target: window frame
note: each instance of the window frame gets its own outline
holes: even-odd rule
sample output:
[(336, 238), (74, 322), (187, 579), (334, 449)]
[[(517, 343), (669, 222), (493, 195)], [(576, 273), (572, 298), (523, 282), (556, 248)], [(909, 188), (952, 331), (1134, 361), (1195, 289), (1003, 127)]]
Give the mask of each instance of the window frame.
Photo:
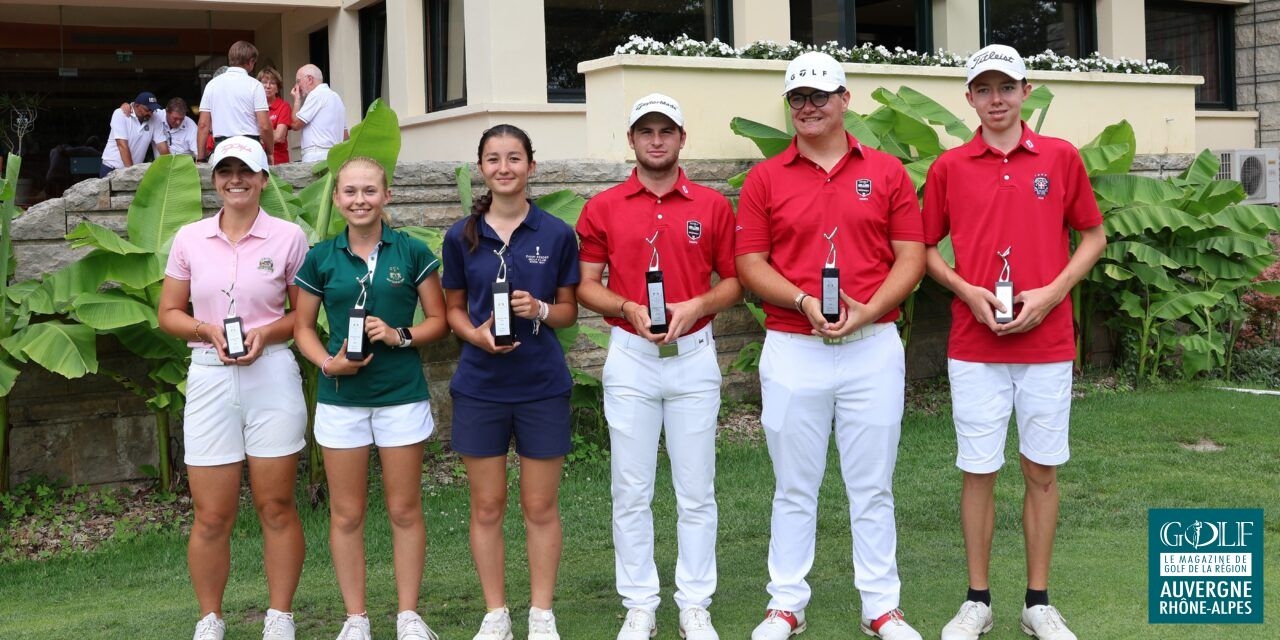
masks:
[(462, 75), (462, 98), (449, 99), (447, 95), (449, 52), (449, 0), (424, 0), (424, 23), (423, 27), (426, 62), (423, 67), (427, 96), (427, 113), (467, 106), (467, 83), (465, 57), (465, 44), (459, 48), (463, 56)]
[[(1080, 39), (1076, 44), (1080, 52), (1080, 57), (1085, 57), (1096, 51), (1098, 47), (1096, 0), (1061, 0), (1075, 3), (1079, 9), (1076, 22), (1077, 32), (1081, 34)], [(980, 0), (979, 7), (980, 47), (984, 47), (990, 45), (990, 28), (988, 22), (988, 0)], [(1027, 56), (1042, 53), (1042, 51), (1019, 51), (1022, 55)], [(1063, 52), (1054, 52), (1059, 55), (1069, 55)]]
[[(1154, 8), (1186, 14), (1208, 15), (1215, 18), (1219, 47), (1218, 71), (1220, 79), (1221, 94), (1218, 102), (1201, 102), (1199, 89), (1196, 93), (1195, 109), (1200, 110), (1230, 111), (1237, 109), (1236, 78), (1234, 61), (1236, 56), (1235, 29), (1235, 5), (1224, 5), (1176, 0), (1144, 0), (1144, 21), (1148, 10)], [(1152, 57), (1149, 51), (1147, 57)], [(1180, 72), (1187, 73), (1182, 68)]]
[[(915, 5), (917, 20), (915, 28), (917, 42), (920, 43), (914, 50), (920, 53), (926, 53), (933, 50), (933, 0), (912, 0)], [(856, 0), (841, 0), (838, 8), (840, 25), (837, 42), (843, 47), (851, 48), (861, 45), (856, 41), (857, 27), (857, 9)]]
[(384, 70), (384, 60), (383, 53), (386, 49), (387, 33), (387, 9), (385, 1), (381, 1), (358, 10), (359, 32), (359, 54), (361, 101), (361, 113), (366, 112), (374, 100), (381, 97), (382, 91), (386, 88), (381, 86)]

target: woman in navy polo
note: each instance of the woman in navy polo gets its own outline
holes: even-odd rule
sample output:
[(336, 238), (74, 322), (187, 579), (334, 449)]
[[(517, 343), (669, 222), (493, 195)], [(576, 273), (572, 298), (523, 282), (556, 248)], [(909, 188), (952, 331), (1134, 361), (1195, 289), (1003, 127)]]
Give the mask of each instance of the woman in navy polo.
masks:
[[(471, 492), (470, 541), (488, 612), (476, 638), (511, 639), (511, 621), (505, 597), (503, 523), (507, 494), (506, 456), (513, 435), (519, 456), (521, 505), (526, 527), (531, 589), (529, 640), (559, 640), (551, 608), (562, 543), (558, 491), (564, 457), (570, 449), (570, 375), (554, 330), (571, 326), (577, 318), (575, 287), (579, 280), (577, 242), (572, 228), (526, 199), (528, 180), (535, 168), (531, 140), (523, 130), (505, 123), (486, 130), (479, 141), (478, 163), (489, 193), (475, 199), (471, 215), (450, 227), (443, 242), (444, 278), (448, 325), (465, 342), (450, 388), (453, 401), (452, 447), (465, 461)], [(497, 346), (493, 333), (493, 287), (500, 279), (509, 285), (513, 345)]]

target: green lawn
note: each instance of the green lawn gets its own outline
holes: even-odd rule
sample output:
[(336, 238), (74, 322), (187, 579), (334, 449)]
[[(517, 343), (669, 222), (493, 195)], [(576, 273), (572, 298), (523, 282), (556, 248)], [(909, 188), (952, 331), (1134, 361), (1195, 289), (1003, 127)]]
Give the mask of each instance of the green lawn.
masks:
[[(1063, 500), (1051, 595), (1079, 635), (1086, 640), (1149, 638), (1277, 638), (1280, 628), (1280, 399), (1191, 387), (1093, 396), (1076, 401), (1073, 424), (1073, 459), (1060, 473)], [(197, 613), (186, 573), (184, 540), (174, 534), (150, 534), (91, 553), (0, 566), (0, 637), (5, 640), (67, 638), (189, 638)], [(1265, 625), (1147, 625), (1146, 509), (1179, 506), (1264, 508), (1266, 516)], [(956, 504), (960, 474), (953, 468), (954, 437), (946, 414), (934, 416), (910, 414), (905, 421), (896, 485), (904, 611), (926, 638), (935, 638), (962, 598), (966, 584)], [(718, 461), (720, 586), (712, 612), (722, 638), (746, 640), (767, 603), (765, 562), (772, 480), (763, 444), (725, 442)], [(564, 483), (565, 552), (556, 607), (561, 635), (567, 640), (613, 639), (623, 612), (614, 592), (607, 463), (574, 467)], [(470, 639), (484, 609), (469, 557), (465, 487), (429, 487), (427, 505), (429, 548), (422, 612), (443, 639)], [(851, 579), (847, 511), (833, 458), (821, 499), (818, 555), (810, 578), (815, 594), (809, 610), (808, 640), (863, 637), (855, 630), (859, 607)], [(1021, 484), (1014, 465), (999, 483), (993, 585), (996, 626), (987, 640), (1024, 638), (1016, 622), (1024, 585), (1020, 525)], [(308, 555), (295, 607), (301, 638), (332, 638), (340, 625), (342, 607), (328, 556), (325, 513), (304, 511)], [(227, 592), (229, 638), (258, 638), (265, 595), (255, 519), (245, 510), (234, 536), (232, 580)], [(394, 638), (394, 603), (386, 513), (375, 507), (369, 517), (369, 591), (375, 638)], [(674, 499), (663, 467), (657, 502), (659, 562), (666, 582), (659, 617), (659, 638), (678, 638), (669, 578), (674, 561)], [(527, 596), (519, 518), (514, 512), (507, 525), (515, 546), (510, 550), (509, 593), (520, 639)], [(1197, 454), (1178, 445), (1208, 437), (1226, 449)]]

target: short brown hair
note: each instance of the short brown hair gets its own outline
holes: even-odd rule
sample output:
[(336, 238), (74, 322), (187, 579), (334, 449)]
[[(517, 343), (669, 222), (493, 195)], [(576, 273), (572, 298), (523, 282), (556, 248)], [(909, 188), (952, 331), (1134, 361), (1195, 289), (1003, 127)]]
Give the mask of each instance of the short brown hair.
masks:
[(188, 110), (188, 106), (185, 100), (180, 97), (173, 97), (167, 104), (165, 108), (166, 112), (180, 112), (186, 114)]
[(245, 41), (236, 41), (230, 48), (228, 52), (228, 61), (231, 66), (244, 66), (257, 59), (258, 55), (258, 51), (252, 43)]
[(283, 89), (283, 77), (273, 66), (268, 66), (259, 71), (256, 77), (260, 82), (269, 77), (277, 86), (279, 88), (278, 93)]

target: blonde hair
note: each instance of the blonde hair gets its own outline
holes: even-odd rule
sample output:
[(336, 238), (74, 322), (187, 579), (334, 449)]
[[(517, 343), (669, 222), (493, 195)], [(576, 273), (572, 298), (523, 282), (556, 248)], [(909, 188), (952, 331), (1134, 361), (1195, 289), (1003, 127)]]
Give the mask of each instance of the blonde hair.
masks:
[[(353, 156), (347, 160), (341, 165), (336, 174), (334, 190), (336, 194), (341, 182), (342, 173), (349, 167), (360, 167), (374, 170), (381, 178), (381, 183), (384, 190), (389, 191), (390, 181), (385, 168), (381, 163), (367, 156)], [(389, 214), (383, 209), (381, 213), (381, 218), (384, 224), (388, 224), (391, 222)]]

